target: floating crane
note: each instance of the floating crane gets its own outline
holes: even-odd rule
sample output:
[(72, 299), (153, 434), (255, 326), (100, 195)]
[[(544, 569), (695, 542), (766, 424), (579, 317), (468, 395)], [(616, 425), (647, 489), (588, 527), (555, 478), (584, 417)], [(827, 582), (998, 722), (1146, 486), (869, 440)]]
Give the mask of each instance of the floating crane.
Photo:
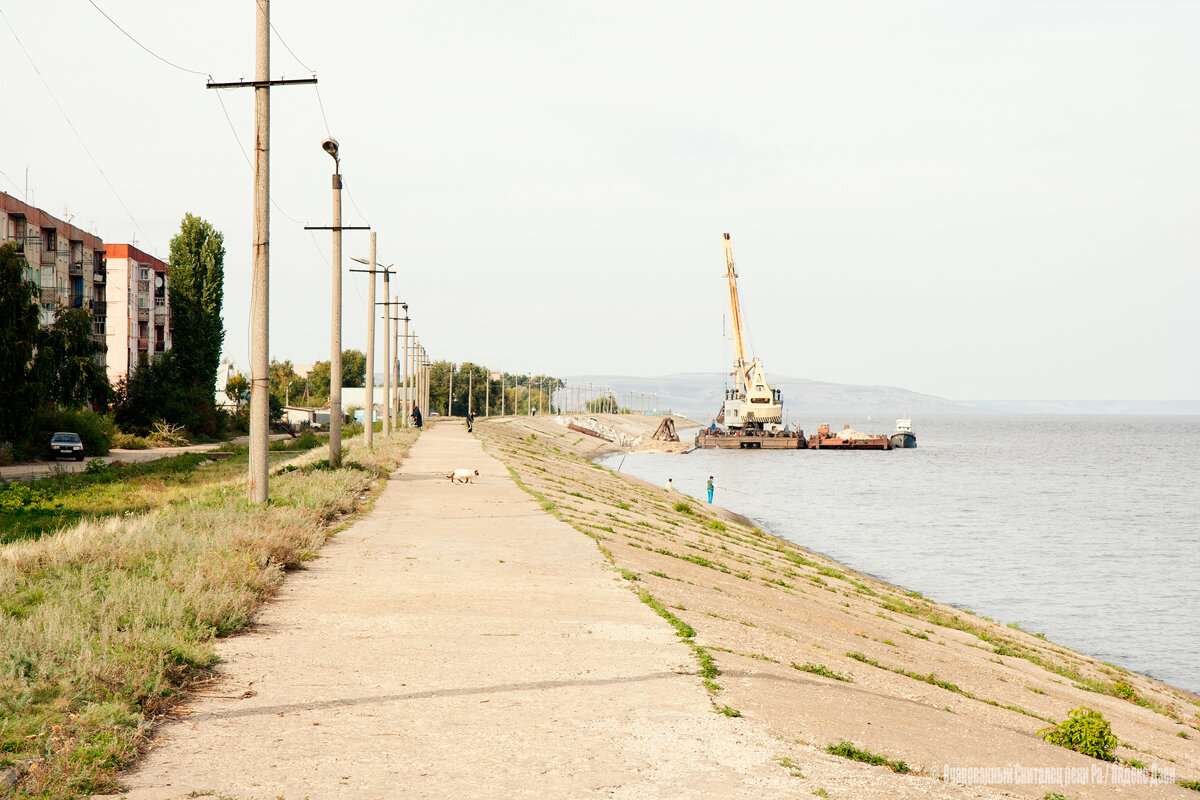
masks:
[[(735, 358), (731, 375), (734, 379), (732, 388), (727, 388), (721, 410), (714, 424), (696, 435), (696, 448), (803, 449), (807, 446), (802, 431), (791, 431), (782, 423), (783, 403), (781, 391), (768, 383), (760, 358), (747, 359), (746, 354), (742, 320), (730, 234), (724, 233), (724, 245)], [(724, 424), (725, 429), (718, 428), (716, 423)]]
[(765, 426), (782, 423), (782, 392), (768, 383), (760, 359), (756, 357), (748, 361), (746, 357), (742, 320), (737, 285), (737, 275), (734, 264), (730, 234), (724, 233), (724, 251), (727, 269), (726, 274), (728, 284), (735, 360), (730, 374), (734, 379), (734, 387), (727, 390), (721, 413), (722, 422), (729, 428), (741, 429), (745, 432), (764, 430)]

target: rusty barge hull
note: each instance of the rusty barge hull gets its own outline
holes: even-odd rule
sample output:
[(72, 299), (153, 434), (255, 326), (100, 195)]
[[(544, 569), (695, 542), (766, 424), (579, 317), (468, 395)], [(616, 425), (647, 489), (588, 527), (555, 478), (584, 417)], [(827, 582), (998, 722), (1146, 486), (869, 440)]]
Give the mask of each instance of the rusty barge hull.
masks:
[(836, 437), (824, 438), (814, 435), (808, 440), (808, 449), (821, 450), (889, 450), (894, 448), (890, 439), (884, 436), (872, 437), (868, 439), (841, 439)]
[(700, 449), (785, 449), (789, 450), (806, 449), (808, 445), (802, 433), (798, 436), (771, 435), (747, 433), (741, 434), (710, 434), (706, 432), (702, 432), (697, 435), (696, 447)]

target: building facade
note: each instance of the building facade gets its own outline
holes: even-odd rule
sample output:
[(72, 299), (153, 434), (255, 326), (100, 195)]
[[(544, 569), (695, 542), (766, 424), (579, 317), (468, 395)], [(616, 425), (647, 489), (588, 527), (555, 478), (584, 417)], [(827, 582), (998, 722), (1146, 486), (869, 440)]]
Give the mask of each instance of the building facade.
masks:
[(167, 264), (130, 244), (107, 245), (98, 237), (0, 191), (0, 241), (18, 241), (26, 261), (25, 278), (36, 286), (40, 325), (50, 326), (60, 310), (87, 308), (92, 315), (93, 335), (108, 348), (96, 358), (105, 366), (110, 384), (130, 375), (142, 354), (153, 360), (171, 347), (170, 295)]
[[(22, 249), (26, 262), (25, 278), (36, 286), (39, 309), (39, 323), (44, 327), (52, 325), (59, 311), (86, 308), (93, 315), (93, 332), (98, 340), (105, 341), (107, 288), (104, 244), (102, 239), (0, 191), (0, 237), (5, 241), (16, 241)], [(97, 359), (104, 364), (104, 354), (99, 354)]]
[(119, 378), (130, 376), (143, 356), (148, 361), (160, 357), (171, 345), (170, 297), (167, 264), (130, 244), (108, 244), (106, 248), (108, 290), (107, 321), (108, 375), (111, 383), (115, 384)]

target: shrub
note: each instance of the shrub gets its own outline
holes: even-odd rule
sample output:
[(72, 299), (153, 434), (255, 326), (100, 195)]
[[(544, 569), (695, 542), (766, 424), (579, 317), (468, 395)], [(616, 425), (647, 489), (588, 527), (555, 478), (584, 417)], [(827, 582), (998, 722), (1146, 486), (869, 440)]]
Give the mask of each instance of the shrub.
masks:
[(1105, 720), (1100, 712), (1085, 707), (1081, 707), (1068, 712), (1068, 718), (1057, 725), (1039, 730), (1038, 735), (1047, 741), (1098, 759), (1108, 761), (1115, 761), (1114, 749), (1118, 742), (1117, 737), (1112, 734), (1109, 722)]
[(0, 442), (0, 466), (6, 466), (12, 464), (14, 460), (12, 443), (7, 442)]
[(119, 432), (112, 437), (111, 446), (116, 448), (134, 450), (139, 450), (148, 449), (148, 445), (145, 439), (134, 434)]
[(686, 501), (679, 501), (674, 504), (674, 510), (681, 513), (690, 515), (694, 512), (692, 508)]

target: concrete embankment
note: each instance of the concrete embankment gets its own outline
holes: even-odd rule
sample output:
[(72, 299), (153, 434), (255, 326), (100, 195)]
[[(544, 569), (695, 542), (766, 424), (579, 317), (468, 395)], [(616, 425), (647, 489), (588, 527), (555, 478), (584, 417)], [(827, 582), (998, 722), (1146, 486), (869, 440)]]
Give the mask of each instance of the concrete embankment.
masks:
[[(1077, 653), (1041, 638), (922, 598), (713, 512), (705, 505), (596, 466), (589, 459), (608, 445), (541, 420), (519, 419), (476, 426), (483, 440), (558, 517), (595, 539), (633, 589), (650, 594), (696, 631), (694, 641), (713, 655), (722, 672), (713, 702), (733, 708), (789, 746), (785, 756), (804, 773), (803, 786), (847, 797), (869, 797), (877, 785), (884, 796), (966, 791), (966, 796), (1041, 797), (1054, 790), (1071, 797), (1195, 797), (1194, 793), (1173, 783), (1148, 785), (1136, 765), (1145, 764), (1182, 780), (1200, 779), (1200, 697)], [(1100, 710), (1118, 739), (1115, 766), (1045, 742), (1036, 734), (1080, 706)], [(924, 775), (897, 775), (884, 768), (830, 763), (825, 747), (844, 741), (905, 764)], [(937, 781), (947, 769), (1002, 768), (1017, 764), (1061, 770), (1040, 775), (997, 772), (1001, 784), (953, 788)], [(1067, 787), (1049, 785), (1057, 773), (1074, 779)], [(651, 431), (657, 419), (643, 422)]]

